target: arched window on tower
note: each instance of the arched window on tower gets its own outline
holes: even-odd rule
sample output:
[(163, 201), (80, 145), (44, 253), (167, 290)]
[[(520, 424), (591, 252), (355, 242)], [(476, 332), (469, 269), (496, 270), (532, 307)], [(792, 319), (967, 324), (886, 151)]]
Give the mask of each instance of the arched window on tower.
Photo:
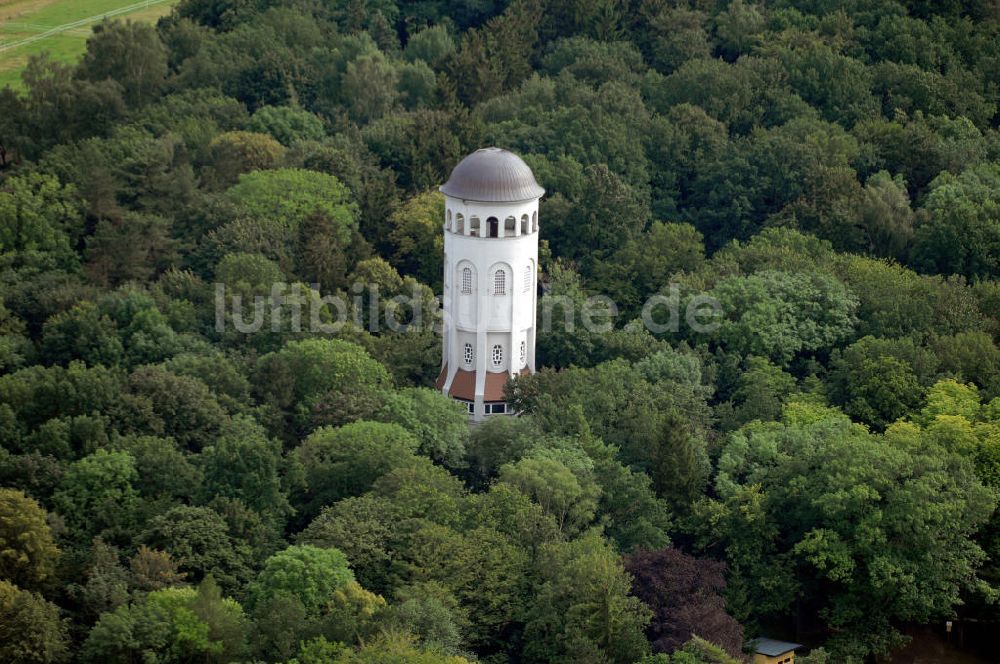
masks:
[(538, 224), (537, 211), (535, 211), (532, 215), (532, 232), (538, 232)]
[(449, 232), (453, 230), (453, 225), (452, 227), (453, 221), (452, 212), (449, 208), (446, 215), (446, 228)]
[(470, 225), (470, 235), (480, 237), (480, 219), (476, 216), (471, 216), (469, 221)]
[(458, 213), (455, 218), (455, 232), (458, 234), (464, 234), (465, 231), (464, 218), (462, 214)]
[(503, 237), (512, 237), (515, 235), (516, 227), (516, 218), (513, 216), (509, 216), (505, 218), (504, 225)]
[(500, 269), (495, 272), (494, 279), (494, 295), (506, 295), (506, 275), (504, 269)]
[(462, 269), (462, 275), (461, 292), (464, 294), (472, 294), (472, 281), (473, 283), (472, 271), (468, 266)]
[(527, 214), (521, 216), (520, 224), (521, 226), (520, 232), (523, 236), (530, 232), (529, 227), (529, 218)]
[(499, 236), (499, 220), (495, 217), (491, 216), (486, 219), (488, 230), (488, 237), (495, 238)]
[(526, 293), (530, 292), (533, 284), (533, 270), (531, 265), (527, 265), (524, 270), (523, 281), (523, 292)]

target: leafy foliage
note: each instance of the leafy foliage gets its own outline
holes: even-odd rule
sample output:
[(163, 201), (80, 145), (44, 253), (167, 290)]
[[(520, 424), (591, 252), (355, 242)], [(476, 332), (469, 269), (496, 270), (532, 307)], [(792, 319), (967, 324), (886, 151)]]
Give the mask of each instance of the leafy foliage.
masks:
[(11, 489), (1, 489), (0, 494), (0, 573), (5, 578), (24, 587), (36, 586), (45, 581), (54, 574), (59, 552), (46, 519), (46, 513), (35, 501), (20, 491)]
[[(76, 64), (31, 57), (18, 90), (0, 90), (0, 575), (0, 660), (16, 662), (514, 662), (731, 663), (745, 637), (782, 633), (820, 646), (802, 661), (856, 662), (889, 654), (905, 627), (948, 619), (996, 622), (1000, 566), (1000, 433), (997, 64), (1000, 54), (996, 12), (982, 2), (729, 3), (475, 1), (444, 3), (183, 0), (156, 25), (103, 20)], [(490, 143), (521, 153), (541, 185), (538, 295), (537, 373), (509, 381), (506, 396), (520, 414), (469, 428), (462, 407), (430, 388), (440, 369), (440, 339), (430, 326), (384, 327), (400, 294), (434, 320), (444, 261), (440, 184), (463, 155)], [(292, 307), (327, 324), (341, 312), (347, 323), (324, 334), (291, 324)], [(241, 310), (217, 311), (215, 284), (241, 301)], [(345, 311), (318, 303), (314, 289), (344, 296)], [(259, 316), (262, 330), (250, 335), (233, 324)], [(704, 294), (716, 298), (719, 312), (696, 310)]]

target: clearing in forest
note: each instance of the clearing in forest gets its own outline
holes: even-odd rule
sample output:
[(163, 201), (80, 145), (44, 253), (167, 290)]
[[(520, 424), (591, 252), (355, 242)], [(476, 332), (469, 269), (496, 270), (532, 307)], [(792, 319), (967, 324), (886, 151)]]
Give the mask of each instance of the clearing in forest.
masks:
[(8, 84), (16, 88), (21, 88), (20, 74), (31, 55), (48, 51), (55, 60), (72, 62), (84, 52), (86, 40), (91, 33), (92, 26), (105, 18), (125, 18), (136, 21), (154, 21), (168, 13), (177, 0), (0, 0), (0, 89)]

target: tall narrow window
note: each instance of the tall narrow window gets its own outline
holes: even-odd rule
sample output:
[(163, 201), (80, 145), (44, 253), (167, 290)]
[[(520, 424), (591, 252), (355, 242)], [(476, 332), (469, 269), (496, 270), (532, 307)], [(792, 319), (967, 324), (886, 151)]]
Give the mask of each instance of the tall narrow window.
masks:
[(524, 270), (523, 283), (523, 292), (527, 293), (531, 290), (533, 283), (533, 270), (531, 265), (527, 265)]
[(526, 341), (522, 340), (520, 343), (520, 362), (521, 366), (526, 366)]
[(471, 343), (464, 343), (464, 361), (466, 366), (472, 366), (474, 358), (473, 347)]
[(496, 271), (494, 279), (494, 295), (505, 295), (506, 293), (505, 280), (505, 271), (501, 269)]
[(462, 271), (462, 294), (470, 294), (472, 291), (472, 272), (469, 267), (465, 267)]
[(498, 344), (493, 346), (492, 351), (492, 357), (493, 365), (497, 367), (501, 366), (503, 362), (503, 351), (501, 345)]

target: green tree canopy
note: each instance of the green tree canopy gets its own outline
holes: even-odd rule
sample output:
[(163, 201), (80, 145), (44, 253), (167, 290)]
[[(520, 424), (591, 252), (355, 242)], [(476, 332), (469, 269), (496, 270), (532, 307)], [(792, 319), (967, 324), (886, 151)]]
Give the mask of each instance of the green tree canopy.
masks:
[(190, 581), (197, 582), (210, 575), (226, 588), (235, 588), (248, 579), (249, 573), (245, 563), (249, 552), (232, 537), (227, 523), (219, 514), (210, 508), (179, 505), (151, 519), (139, 539), (151, 547), (167, 552), (178, 564), (179, 571), (186, 573)]
[(387, 420), (400, 425), (420, 440), (419, 451), (424, 455), (451, 468), (462, 468), (465, 464), (466, 443), (469, 433), (467, 412), (459, 405), (436, 390), (425, 388), (406, 388), (389, 395), (380, 415)]
[(298, 599), (309, 613), (314, 614), (324, 608), (328, 602), (333, 601), (333, 592), (354, 580), (354, 576), (343, 553), (334, 548), (321, 548), (305, 544), (292, 546), (268, 558), (258, 578), (250, 587), (250, 604), (255, 606), (274, 596), (283, 594)]
[(793, 273), (773, 271), (763, 271), (749, 276), (724, 278), (708, 293), (720, 303), (722, 319), (716, 337), (730, 349), (769, 358), (781, 365), (787, 365), (796, 355), (830, 347), (848, 338), (853, 331), (858, 299), (838, 281), (823, 274)]
[(70, 641), (67, 626), (57, 606), (47, 601), (39, 594), (20, 589), (5, 579), (0, 579), (0, 654), (4, 661), (19, 664), (56, 664), (68, 661), (70, 654)]
[(360, 346), (336, 339), (309, 339), (288, 342), (282, 349), (266, 355), (258, 362), (253, 381), (255, 388), (265, 402), (278, 408), (297, 431), (307, 430), (317, 409), (327, 404), (337, 405), (345, 422), (355, 418), (370, 407), (370, 400), (389, 386), (390, 379), (384, 367), (365, 352)]
[(649, 645), (643, 633), (650, 619), (650, 610), (637, 598), (630, 595), (631, 577), (625, 571), (619, 558), (599, 538), (588, 536), (570, 542), (545, 545), (540, 553), (535, 572), (536, 580), (525, 627), (526, 644), (525, 655), (532, 662), (584, 661), (589, 660), (628, 663), (635, 662), (648, 652)]
[(167, 51), (153, 26), (138, 22), (128, 21), (123, 22), (106, 20), (94, 27), (94, 34), (87, 42), (87, 50), (78, 69), (78, 76), (91, 81), (112, 80), (122, 86), (125, 101), (131, 105), (138, 106), (153, 100), (166, 82), (168, 71), (168, 56)]
[(393, 469), (415, 462), (419, 444), (416, 438), (405, 429), (395, 424), (359, 421), (338, 428), (324, 427), (313, 432), (294, 452), (305, 471), (306, 490), (301, 499), (304, 515), (311, 516), (317, 514), (321, 508), (343, 498), (361, 495), (369, 489), (376, 479)]
[(138, 478), (134, 458), (127, 452), (100, 450), (72, 464), (67, 471), (52, 499), (58, 512), (63, 516), (79, 538), (107, 531), (114, 535), (121, 536), (128, 533), (134, 524), (139, 498), (133, 484)]
[(50, 578), (54, 573), (60, 552), (55, 543), (44, 509), (34, 500), (18, 490), (5, 488), (0, 490), (0, 575), (14, 583), (26, 588), (36, 586)]
[(263, 428), (248, 417), (239, 417), (224, 426), (217, 441), (202, 450), (200, 459), (204, 474), (204, 491), (208, 497), (223, 497), (241, 500), (249, 507), (272, 519), (280, 520), (291, 511), (282, 482), (281, 473), (284, 466), (280, 442), (267, 437)]
[(918, 264), (927, 269), (937, 272), (962, 274), (971, 277), (997, 277), (1000, 273), (1000, 264), (996, 261), (1000, 252), (1000, 166), (990, 164), (970, 167), (957, 176), (945, 171), (933, 181), (923, 208), (926, 214), (918, 224), (915, 251)]
[(81, 207), (74, 188), (70, 186), (64, 186), (54, 177), (33, 172), (22, 176), (6, 179), (0, 189), (0, 252), (48, 252), (62, 262), (72, 258), (71, 246), (82, 233)]
[(337, 238), (344, 247), (351, 239), (351, 232), (357, 229), (356, 208), (346, 187), (334, 176), (309, 170), (286, 169), (260, 170), (240, 176), (239, 182), (226, 191), (225, 197), (247, 215), (293, 231), (297, 230), (309, 216), (318, 213), (336, 223), (338, 234)]
[(444, 217), (444, 196), (438, 192), (425, 192), (414, 197), (404, 203), (393, 213), (389, 220), (391, 227), (389, 239), (394, 248), (394, 264), (401, 273), (416, 276), (420, 281), (438, 289), (441, 281), (443, 269), (443, 236), (441, 229)]
[(290, 146), (300, 141), (320, 140), (326, 135), (321, 118), (305, 110), (288, 106), (264, 106), (256, 111), (250, 119), (249, 128), (253, 131), (270, 135), (283, 145)]
[[(704, 503), (718, 525), (705, 528), (719, 538), (731, 570), (731, 584), (740, 590), (742, 604), (735, 608), (761, 618), (786, 612), (794, 601), (805, 602), (841, 635), (830, 643), (835, 652), (847, 657), (885, 650), (898, 640), (892, 625), (901, 620), (925, 621), (949, 613), (964, 588), (968, 588), (983, 560), (983, 550), (969, 538), (990, 516), (996, 500), (980, 483), (969, 461), (936, 445), (923, 445), (899, 435), (882, 438), (830, 410), (800, 405), (787, 411), (785, 423), (749, 426), (730, 436), (723, 449), (715, 485), (720, 499)], [(937, 496), (931, 509), (925, 499), (928, 490)]]
[(174, 663), (187, 662), (193, 659), (216, 663), (237, 661), (246, 651), (246, 619), (239, 603), (222, 595), (210, 576), (196, 588), (167, 588), (151, 592), (136, 602), (103, 614), (88, 636), (81, 653), (82, 661), (121, 663), (154, 657), (159, 661)]

